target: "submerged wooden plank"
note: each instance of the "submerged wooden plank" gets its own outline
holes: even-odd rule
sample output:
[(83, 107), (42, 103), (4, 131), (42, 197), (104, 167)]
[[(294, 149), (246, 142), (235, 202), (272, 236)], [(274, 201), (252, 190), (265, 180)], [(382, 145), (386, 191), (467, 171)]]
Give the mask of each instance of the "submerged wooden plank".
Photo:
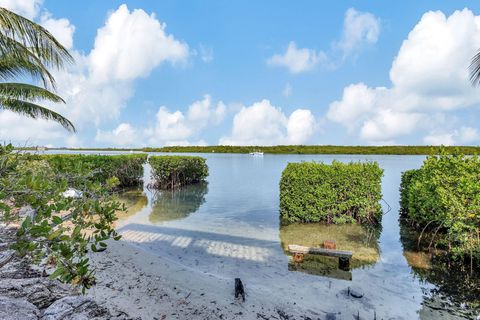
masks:
[(337, 250), (328, 249), (313, 247), (309, 247), (297, 245), (288, 245), (288, 250), (292, 253), (313, 254), (327, 256), (343, 258), (347, 258), (349, 259), (353, 256), (353, 252), (349, 251)]
[(289, 271), (299, 272), (312, 275), (326, 277), (343, 280), (352, 281), (352, 272), (343, 270), (338, 268), (333, 268), (329, 267), (321, 268), (315, 266), (315, 264), (313, 265), (307, 261), (303, 263), (298, 263), (294, 262), (292, 257), (289, 257), (288, 268)]

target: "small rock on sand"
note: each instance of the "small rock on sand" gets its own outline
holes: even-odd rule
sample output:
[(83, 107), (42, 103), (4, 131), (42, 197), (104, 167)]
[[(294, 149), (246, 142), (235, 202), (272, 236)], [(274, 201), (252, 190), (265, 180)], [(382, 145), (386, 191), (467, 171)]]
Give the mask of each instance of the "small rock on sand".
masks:
[(351, 288), (349, 291), (351, 296), (355, 298), (362, 298), (364, 295), (363, 291), (359, 288), (358, 288), (354, 287), (356, 288)]

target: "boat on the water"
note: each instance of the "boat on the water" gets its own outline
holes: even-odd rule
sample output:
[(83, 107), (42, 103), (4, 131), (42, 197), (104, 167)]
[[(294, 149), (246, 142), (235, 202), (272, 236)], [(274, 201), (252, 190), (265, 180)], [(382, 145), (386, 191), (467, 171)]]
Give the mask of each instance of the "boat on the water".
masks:
[(264, 154), (264, 152), (255, 151), (253, 152), (248, 153), (253, 156), (263, 156)]

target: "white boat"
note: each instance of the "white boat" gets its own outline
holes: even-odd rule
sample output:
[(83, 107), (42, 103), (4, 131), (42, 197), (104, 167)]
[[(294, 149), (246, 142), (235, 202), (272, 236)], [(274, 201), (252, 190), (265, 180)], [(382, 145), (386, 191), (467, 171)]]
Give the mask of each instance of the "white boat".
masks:
[(264, 152), (261, 152), (256, 151), (248, 153), (253, 156), (263, 156), (264, 154)]

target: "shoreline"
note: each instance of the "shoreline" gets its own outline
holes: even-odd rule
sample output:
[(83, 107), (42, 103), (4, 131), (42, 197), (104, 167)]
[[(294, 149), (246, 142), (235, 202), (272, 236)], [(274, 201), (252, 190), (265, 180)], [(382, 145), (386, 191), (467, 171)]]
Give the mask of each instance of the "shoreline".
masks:
[(295, 302), (288, 302), (282, 301), (274, 302), (252, 284), (245, 283), (246, 293), (246, 302), (234, 298), (234, 279), (226, 279), (210, 274), (201, 273), (159, 257), (154, 254), (128, 242), (121, 240), (117, 242), (109, 241), (107, 250), (100, 254), (91, 254), (91, 263), (96, 269), (97, 284), (86, 293), (102, 305), (115, 312), (124, 312), (134, 319), (314, 319), (324, 319), (328, 313), (320, 314), (313, 311), (306, 311), (299, 308)]
[(234, 278), (226, 278), (209, 273), (198, 271), (171, 260), (163, 258), (148, 250), (124, 240), (116, 241), (109, 240), (107, 251), (91, 255), (91, 264), (96, 268), (97, 284), (88, 291), (87, 295), (114, 314), (128, 314), (130, 319), (192, 319), (196, 320), (219, 319), (240, 319), (321, 320), (358, 319), (389, 319), (393, 314), (396, 319), (412, 319), (414, 315), (422, 319), (439, 319), (448, 314), (452, 320), (466, 319), (464, 315), (451, 311), (439, 301), (431, 300), (424, 301), (425, 307), (413, 312), (407, 312), (401, 317), (400, 309), (395, 311), (388, 309), (388, 303), (374, 307), (368, 297), (373, 291), (364, 292), (367, 297), (359, 299), (350, 296), (346, 290), (332, 285), (333, 293), (329, 288), (328, 280), (318, 279), (321, 286), (326, 287), (314, 298), (316, 302), (313, 306), (311, 301), (304, 301), (301, 296), (284, 294), (274, 286), (267, 288), (244, 280), (246, 295), (246, 302), (234, 298)]
[(45, 152), (46, 151), (70, 151), (79, 152), (83, 151), (112, 152), (142, 152), (146, 153), (151, 152), (178, 153), (203, 153), (207, 154), (211, 153), (230, 154), (248, 154), (254, 151), (269, 154), (320, 155), (422, 155), (430, 155), (438, 152), (440, 148), (452, 153), (457, 150), (461, 153), (469, 155), (480, 154), (480, 146), (434, 146), (430, 145), (410, 146), (349, 146), (319, 145), (289, 145), (267, 146), (182, 146), (158, 147), (108, 148), (74, 148), (60, 147), (56, 148), (36, 147), (17, 147), (16, 150), (33, 151)]
[[(90, 264), (96, 271), (96, 284), (83, 295), (79, 294), (78, 288), (62, 284), (57, 280), (50, 280), (47, 276), (50, 270), (44, 265), (37, 266), (27, 265), (18, 257), (0, 267), (0, 319), (17, 319), (16, 315), (20, 315), (25, 319), (40, 320), (69, 319), (95, 319), (99, 320), (114, 319), (156, 320), (173, 319), (241, 319), (320, 320), (357, 319), (373, 319), (390, 318), (392, 310), (386, 309), (388, 303), (377, 309), (372, 306), (369, 298), (357, 299), (352, 297), (343, 289), (332, 285), (332, 292), (327, 280), (318, 279), (320, 286), (324, 287), (314, 298), (314, 304), (295, 294), (286, 296), (274, 283), (268, 288), (245, 279), (246, 302), (234, 298), (234, 278), (227, 278), (186, 266), (156, 254), (129, 241), (122, 240), (118, 241), (109, 240), (107, 250), (100, 253), (90, 253)], [(434, 301), (424, 301), (433, 308), (417, 310), (416, 315), (423, 319), (437, 319), (449, 312), (450, 319), (466, 319), (460, 314), (450, 313), (448, 309)], [(8, 229), (0, 226), (3, 240)], [(413, 314), (405, 315), (409, 320)], [(368, 297), (371, 292), (364, 292)]]

